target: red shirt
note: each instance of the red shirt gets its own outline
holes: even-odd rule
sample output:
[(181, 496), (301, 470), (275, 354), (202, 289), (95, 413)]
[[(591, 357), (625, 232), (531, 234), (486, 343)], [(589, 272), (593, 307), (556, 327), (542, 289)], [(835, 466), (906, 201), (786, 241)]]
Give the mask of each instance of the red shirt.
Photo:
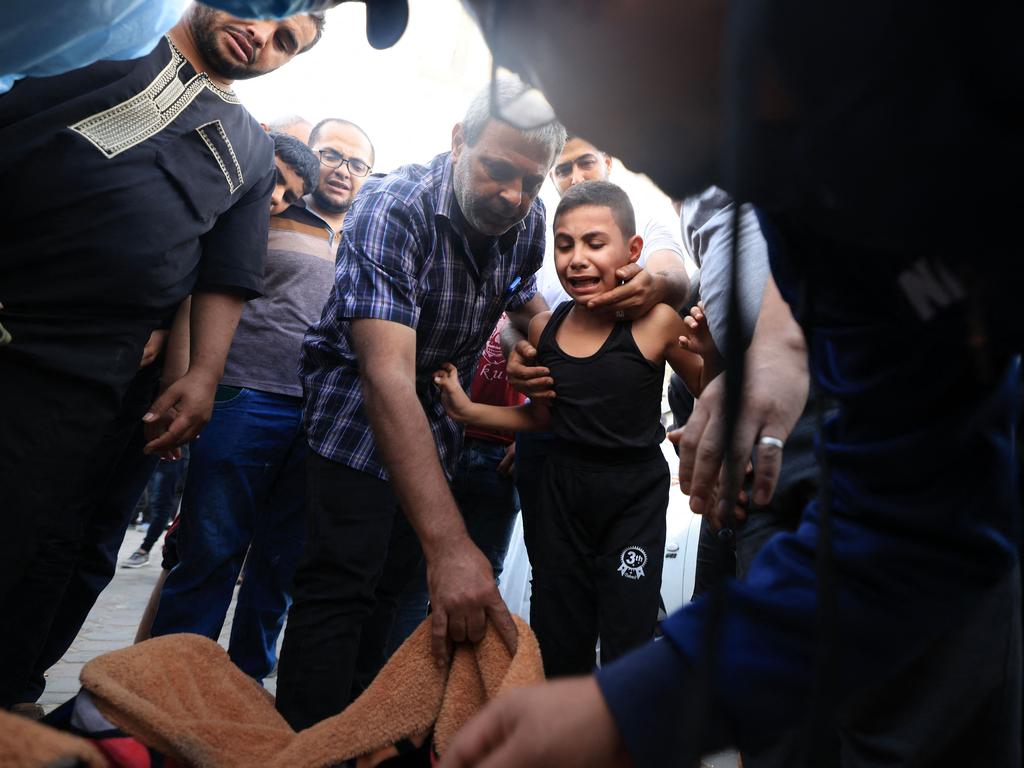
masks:
[[(525, 403), (526, 396), (514, 390), (508, 383), (506, 372), (506, 361), (501, 349), (500, 340), (500, 332), (508, 323), (507, 315), (502, 314), (495, 328), (486, 343), (477, 364), (470, 391), (470, 399), (477, 403), (501, 406), (516, 406)], [(466, 437), (502, 443), (507, 445), (513, 443), (514, 437), (513, 433), (466, 427)]]

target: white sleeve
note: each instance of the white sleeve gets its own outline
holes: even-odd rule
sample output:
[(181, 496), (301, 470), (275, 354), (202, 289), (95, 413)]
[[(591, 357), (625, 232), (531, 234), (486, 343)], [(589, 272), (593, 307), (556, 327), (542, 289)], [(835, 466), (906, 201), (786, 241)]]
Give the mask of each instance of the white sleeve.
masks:
[(640, 267), (644, 267), (650, 254), (662, 250), (670, 250), (675, 252), (685, 261), (683, 248), (681, 244), (680, 237), (667, 226), (653, 217), (646, 221), (641, 232), (644, 243), (638, 263)]

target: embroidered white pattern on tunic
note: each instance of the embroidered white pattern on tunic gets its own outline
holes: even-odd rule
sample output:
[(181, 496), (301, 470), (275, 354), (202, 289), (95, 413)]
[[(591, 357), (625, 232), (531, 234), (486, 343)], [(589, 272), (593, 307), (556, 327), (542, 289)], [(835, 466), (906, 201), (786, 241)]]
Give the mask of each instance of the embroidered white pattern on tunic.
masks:
[[(136, 95), (108, 109), (86, 118), (68, 127), (87, 139), (109, 158), (140, 144), (160, 132), (185, 110), (204, 89), (209, 90), (227, 103), (241, 104), (234, 94), (213, 84), (205, 73), (199, 73), (183, 83), (177, 76), (186, 63), (186, 59), (168, 37), (171, 54), (170, 60), (149, 85)], [(215, 156), (221, 164), (232, 187), (232, 181), (216, 151)]]

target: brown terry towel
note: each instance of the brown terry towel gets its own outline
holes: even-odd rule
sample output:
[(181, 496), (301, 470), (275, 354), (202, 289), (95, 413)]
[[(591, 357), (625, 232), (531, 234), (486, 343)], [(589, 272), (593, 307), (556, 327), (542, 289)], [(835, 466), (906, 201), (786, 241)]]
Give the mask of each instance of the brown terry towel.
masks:
[(544, 680), (538, 644), (527, 624), (514, 616), (518, 631), (518, 651), (512, 658), (492, 625), (481, 643), (458, 646), (449, 671), (437, 669), (430, 652), (430, 619), (426, 620), (395, 653), (368, 689), (343, 712), (296, 734), (278, 713), (268, 693), (231, 663), (223, 649), (208, 638), (187, 634), (159, 637), (94, 659), (83, 668), (80, 679), (105, 718), (149, 746), (188, 765), (226, 767), (255, 765), (286, 768), (330, 766), (355, 758), (366, 768), (398, 753), (393, 745), (404, 740), (421, 745), (433, 728), (434, 749), (441, 755), (458, 729), (489, 699), (511, 687)]
[(0, 768), (42, 768), (46, 766), (65, 766), (84, 765), (90, 768), (106, 768), (110, 764), (96, 748), (85, 740), (23, 717), (0, 711)]

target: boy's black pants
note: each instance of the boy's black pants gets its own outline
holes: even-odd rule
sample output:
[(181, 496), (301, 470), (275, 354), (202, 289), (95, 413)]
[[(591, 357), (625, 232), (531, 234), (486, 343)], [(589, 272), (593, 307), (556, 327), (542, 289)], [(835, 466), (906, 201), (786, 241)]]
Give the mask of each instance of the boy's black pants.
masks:
[(595, 644), (600, 636), (602, 663), (606, 663), (653, 638), (657, 620), (666, 530), (666, 512), (669, 489), (669, 470), (659, 447), (616, 452), (588, 449), (555, 441), (544, 468), (539, 508), (524, 513), (524, 536), (533, 571), (530, 623), (540, 645), (547, 677), (590, 673), (595, 665)]

